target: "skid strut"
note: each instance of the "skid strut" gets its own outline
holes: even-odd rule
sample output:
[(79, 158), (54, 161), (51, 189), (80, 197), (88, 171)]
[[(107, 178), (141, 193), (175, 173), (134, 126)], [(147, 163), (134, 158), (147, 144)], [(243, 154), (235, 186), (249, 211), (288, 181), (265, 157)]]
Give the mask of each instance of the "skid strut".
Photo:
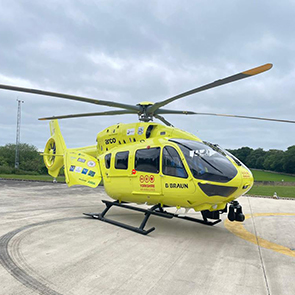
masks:
[[(103, 212), (99, 213), (84, 213), (84, 215), (112, 224), (132, 231), (141, 234), (146, 235), (155, 230), (155, 227), (149, 228), (151, 229), (145, 230), (144, 228), (150, 216), (150, 215), (154, 215), (165, 218), (171, 219), (174, 217), (190, 221), (207, 225), (212, 226), (222, 221), (219, 219), (213, 222), (208, 221), (205, 215), (202, 211), (203, 220), (186, 216), (179, 216), (178, 214), (174, 214), (163, 210), (160, 204), (155, 205), (149, 209), (145, 209), (128, 205), (124, 203), (117, 201), (112, 202), (104, 200), (101, 201), (106, 205), (106, 207)], [(142, 222), (139, 227), (136, 227), (120, 222), (105, 217), (106, 214), (112, 206), (115, 206), (127, 209), (141, 212), (145, 215)]]

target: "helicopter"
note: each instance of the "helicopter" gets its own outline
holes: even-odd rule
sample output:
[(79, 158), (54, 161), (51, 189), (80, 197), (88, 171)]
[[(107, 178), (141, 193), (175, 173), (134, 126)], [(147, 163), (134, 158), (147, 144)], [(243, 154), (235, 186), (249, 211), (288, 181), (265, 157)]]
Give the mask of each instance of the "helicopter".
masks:
[[(196, 112), (164, 109), (166, 105), (184, 97), (265, 72), (272, 68), (272, 64), (268, 63), (264, 65), (224, 78), (158, 102), (143, 102), (133, 105), (34, 89), (5, 85), (0, 85), (1, 89), (55, 97), (99, 105), (119, 108), (109, 111), (55, 116), (42, 118), (38, 120), (50, 120), (50, 137), (46, 144), (42, 155), (49, 174), (55, 178), (59, 175), (60, 169), (64, 167), (65, 178), (68, 186), (81, 185), (95, 188), (103, 182), (105, 191), (114, 201), (102, 200), (106, 207), (102, 213), (83, 213), (88, 216), (147, 236), (152, 231), (156, 228), (144, 229), (149, 218), (153, 215), (169, 219), (178, 218), (211, 226), (221, 222), (220, 214), (225, 213), (230, 221), (243, 222), (245, 218), (241, 206), (236, 199), (249, 191), (253, 185), (254, 180), (251, 171), (239, 160), (226, 150), (217, 145), (202, 140), (195, 135), (179, 129), (175, 127), (162, 116), (167, 114), (186, 115), (208, 115), (291, 123), (295, 121), (247, 116)], [(60, 130), (58, 119), (63, 119), (94, 116), (110, 116), (123, 114), (134, 114), (138, 115), (139, 122), (127, 124), (119, 123), (108, 127), (97, 134), (96, 145), (72, 149), (67, 147)], [(144, 213), (144, 217), (138, 228), (106, 217), (107, 212), (114, 206)], [(185, 208), (185, 214), (172, 213), (167, 211), (168, 207)], [(186, 213), (191, 209), (201, 213), (202, 219), (190, 217)], [(147, 209), (141, 206), (129, 205), (132, 203), (152, 206)], [(164, 124), (152, 122), (154, 118), (160, 120)]]

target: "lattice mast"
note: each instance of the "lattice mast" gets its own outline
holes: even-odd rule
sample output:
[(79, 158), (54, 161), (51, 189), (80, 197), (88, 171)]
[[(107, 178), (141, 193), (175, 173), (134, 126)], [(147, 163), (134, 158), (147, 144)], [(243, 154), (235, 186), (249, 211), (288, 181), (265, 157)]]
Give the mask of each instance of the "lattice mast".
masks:
[(17, 123), (16, 138), (16, 142), (15, 159), (15, 168), (18, 169), (19, 167), (19, 150), (20, 138), (20, 134), (21, 116), (21, 103), (24, 103), (24, 101), (17, 99), (18, 104), (17, 115)]

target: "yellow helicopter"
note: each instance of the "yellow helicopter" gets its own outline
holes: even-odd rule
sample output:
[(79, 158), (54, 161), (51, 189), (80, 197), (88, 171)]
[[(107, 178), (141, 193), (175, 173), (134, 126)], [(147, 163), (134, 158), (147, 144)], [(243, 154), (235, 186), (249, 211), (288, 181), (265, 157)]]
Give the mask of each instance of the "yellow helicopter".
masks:
[[(208, 225), (214, 225), (221, 221), (220, 214), (227, 212), (230, 221), (245, 221), (241, 206), (236, 199), (250, 190), (253, 184), (253, 177), (249, 169), (229, 152), (216, 145), (203, 141), (194, 135), (174, 127), (162, 115), (168, 114), (203, 115), (220, 116), (281, 122), (295, 123), (295, 121), (256, 117), (194, 112), (163, 109), (162, 107), (180, 98), (255, 75), (271, 69), (272, 64), (267, 64), (227, 77), (191, 90), (156, 103), (148, 102), (142, 102), (136, 105), (132, 105), (33, 89), (4, 85), (0, 85), (2, 89), (24, 92), (73, 100), (99, 105), (119, 108), (119, 110), (91, 113), (77, 114), (42, 118), (38, 120), (50, 120), (50, 130), (51, 136), (46, 144), (43, 155), (44, 161), (50, 175), (54, 177), (58, 176), (60, 169), (64, 166), (67, 186), (80, 185), (96, 188), (102, 181), (106, 192), (114, 201), (103, 200), (106, 206), (105, 210), (101, 213), (86, 213), (85, 215), (143, 234), (148, 234), (156, 228), (144, 229), (151, 214), (166, 218), (179, 218)], [(73, 149), (67, 148), (61, 133), (57, 119), (73, 118), (91, 116), (108, 116), (123, 114), (137, 114), (140, 120), (136, 123), (113, 125), (98, 133), (96, 140), (97, 145)], [(143, 212), (145, 216), (140, 226), (136, 227), (104, 217), (112, 206)], [(185, 208), (186, 212), (191, 208), (202, 213), (202, 219), (195, 218), (185, 215), (165, 211), (165, 207)], [(126, 203), (132, 203), (154, 205), (149, 209), (133, 206)], [(157, 118), (165, 124), (154, 123), (152, 118)]]

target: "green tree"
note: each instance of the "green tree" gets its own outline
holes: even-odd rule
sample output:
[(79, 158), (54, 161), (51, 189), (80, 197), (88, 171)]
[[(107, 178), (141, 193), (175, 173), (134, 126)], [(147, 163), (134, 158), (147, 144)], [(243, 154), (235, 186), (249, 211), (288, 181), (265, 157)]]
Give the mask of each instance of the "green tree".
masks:
[(269, 150), (266, 154), (265, 159), (263, 165), (265, 170), (269, 170), (279, 172), (284, 172), (284, 152), (280, 150)]
[(266, 155), (267, 152), (260, 148), (257, 149), (252, 151), (250, 155), (249, 155), (247, 159), (247, 163), (250, 168), (263, 169), (264, 169), (264, 165), (263, 165)]
[[(40, 173), (44, 173), (46, 168), (43, 162), (43, 160), (40, 154), (35, 146), (24, 143), (19, 145), (19, 157), (20, 155), (19, 164), (20, 162), (19, 168), (20, 170), (33, 172)], [(0, 166), (5, 167), (14, 168), (15, 164), (15, 148), (16, 148), (15, 144), (9, 144), (0, 147)]]
[(253, 149), (248, 147), (243, 147), (236, 150), (229, 150), (230, 154), (231, 153), (246, 165), (248, 166), (247, 161), (248, 163), (248, 158), (253, 151)]
[(1, 146), (0, 148), (0, 166), (8, 166), (8, 165), (7, 161), (5, 157), (1, 155)]
[(283, 168), (284, 166), (284, 172), (289, 173), (295, 173), (295, 145), (289, 147), (288, 148), (284, 155), (284, 163)]

